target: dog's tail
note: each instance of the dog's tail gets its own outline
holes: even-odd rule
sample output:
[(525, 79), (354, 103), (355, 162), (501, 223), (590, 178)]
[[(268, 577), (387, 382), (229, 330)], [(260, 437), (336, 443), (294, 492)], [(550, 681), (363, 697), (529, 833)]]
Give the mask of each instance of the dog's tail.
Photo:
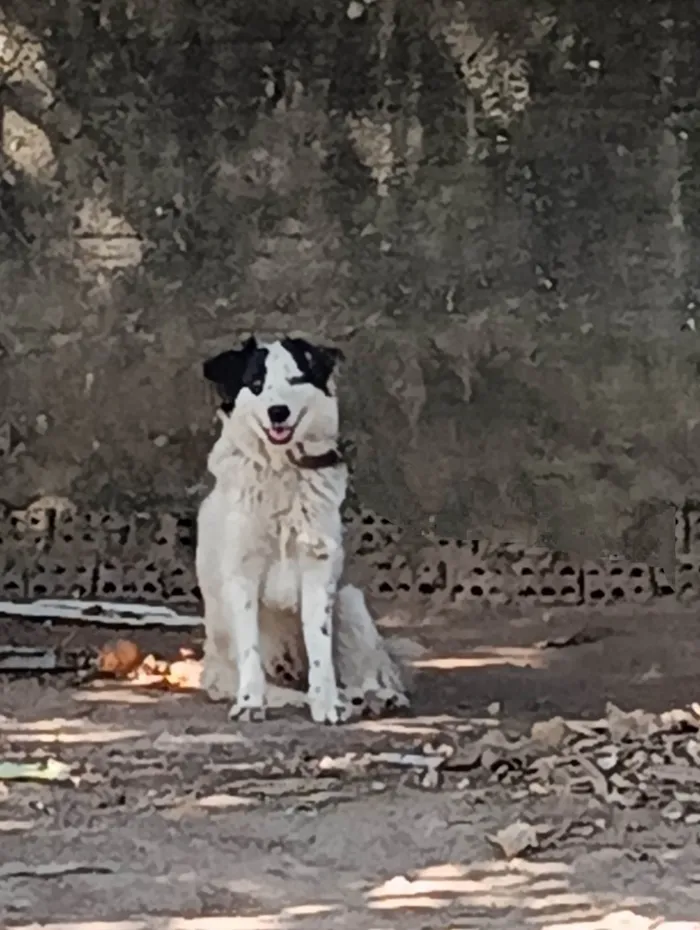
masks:
[(338, 661), (341, 677), (364, 687), (374, 682), (378, 688), (391, 688), (402, 692), (409, 685), (406, 664), (424, 652), (419, 644), (406, 638), (385, 639), (379, 632), (367, 606), (363, 592), (354, 585), (346, 584), (338, 591)]
[(268, 682), (266, 686), (266, 703), (269, 708), (278, 709), (286, 707), (305, 707), (308, 702), (307, 696), (305, 692), (294, 689), (276, 685)]
[(351, 584), (346, 584), (338, 591), (338, 607), (342, 617), (352, 617), (356, 620), (361, 617), (365, 624), (371, 625), (372, 637), (373, 644), (380, 643), (384, 645), (398, 661), (407, 662), (417, 659), (424, 655), (427, 651), (418, 641), (405, 637), (382, 638), (369, 612), (363, 591)]

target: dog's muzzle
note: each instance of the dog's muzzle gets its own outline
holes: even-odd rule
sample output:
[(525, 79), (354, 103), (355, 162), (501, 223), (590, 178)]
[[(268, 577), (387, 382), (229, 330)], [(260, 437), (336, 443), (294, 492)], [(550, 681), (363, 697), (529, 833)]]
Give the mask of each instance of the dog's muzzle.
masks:
[(264, 428), (267, 436), (270, 442), (275, 445), (284, 445), (290, 442), (294, 435), (296, 424), (292, 424), (288, 423), (291, 412), (287, 406), (281, 404), (270, 406), (267, 411), (270, 425)]
[(265, 428), (265, 432), (270, 442), (275, 445), (286, 445), (292, 440), (295, 428), (294, 426), (274, 426)]

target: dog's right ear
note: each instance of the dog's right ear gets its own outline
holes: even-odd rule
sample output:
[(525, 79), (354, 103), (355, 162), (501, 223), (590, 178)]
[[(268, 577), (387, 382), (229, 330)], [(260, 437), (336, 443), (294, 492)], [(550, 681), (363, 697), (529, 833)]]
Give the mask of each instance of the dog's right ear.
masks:
[(228, 350), (202, 363), (204, 377), (215, 385), (223, 402), (222, 407), (228, 408), (228, 413), (232, 409), (243, 385), (245, 373), (251, 357), (257, 349), (256, 337), (250, 337), (238, 350)]

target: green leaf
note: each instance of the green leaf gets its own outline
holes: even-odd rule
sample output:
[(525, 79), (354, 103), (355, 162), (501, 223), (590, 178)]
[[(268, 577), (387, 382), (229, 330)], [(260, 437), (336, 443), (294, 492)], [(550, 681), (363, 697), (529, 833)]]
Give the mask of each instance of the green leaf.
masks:
[(37, 762), (14, 762), (10, 761), (0, 762), (0, 781), (21, 780), (62, 781), (73, 780), (71, 766), (54, 758)]

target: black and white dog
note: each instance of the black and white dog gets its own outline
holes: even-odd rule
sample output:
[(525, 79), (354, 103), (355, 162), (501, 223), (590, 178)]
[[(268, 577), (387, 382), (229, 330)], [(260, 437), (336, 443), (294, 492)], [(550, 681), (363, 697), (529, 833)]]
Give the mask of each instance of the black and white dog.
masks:
[[(291, 337), (261, 345), (252, 337), (238, 349), (226, 351), (204, 363), (204, 376), (216, 386), (222, 401), (219, 414), (223, 429), (207, 460), (217, 483), (201, 506), (198, 519), (197, 576), (204, 600), (206, 637), (202, 686), (213, 699), (233, 698), (232, 719), (264, 719), (266, 707), (308, 704), (313, 721), (336, 724), (369, 707), (407, 706), (408, 702), (399, 666), (375, 626), (361, 591), (350, 585), (339, 586), (344, 560), (340, 508), (347, 490), (347, 469), (337, 448), (339, 420), (334, 374), (341, 352)], [(306, 681), (307, 693), (283, 685), (303, 686)]]

